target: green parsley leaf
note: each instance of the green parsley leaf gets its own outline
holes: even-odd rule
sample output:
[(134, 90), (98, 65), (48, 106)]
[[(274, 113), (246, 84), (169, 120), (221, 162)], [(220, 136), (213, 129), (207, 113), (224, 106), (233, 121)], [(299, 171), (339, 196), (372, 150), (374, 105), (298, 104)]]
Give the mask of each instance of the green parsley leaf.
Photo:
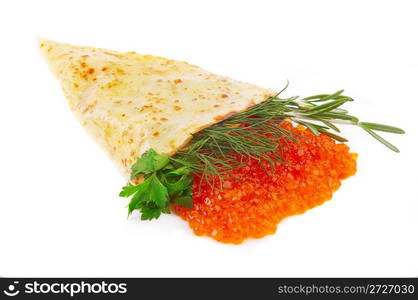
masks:
[(133, 194), (134, 194), (128, 206), (128, 214), (132, 213), (133, 210), (138, 209), (145, 205), (153, 204), (159, 208), (166, 208), (169, 200), (168, 195), (168, 191), (166, 187), (160, 182), (155, 173), (154, 173), (140, 184), (134, 186), (132, 185), (125, 186), (120, 194), (123, 197), (128, 197)]
[(140, 211), (141, 211), (141, 220), (148, 220), (157, 219), (160, 217), (162, 210), (161, 212), (161, 208), (150, 207), (148, 206), (143, 206)]
[(136, 209), (140, 209), (144, 204), (145, 203), (141, 203), (141, 193), (139, 192), (137, 192), (131, 199), (130, 203), (128, 205), (128, 214), (130, 214)]
[(174, 169), (174, 166), (170, 163), (169, 163), (162, 169), (165, 170), (169, 170)]
[(128, 184), (128, 185), (123, 187), (122, 190), (119, 195), (121, 197), (128, 197), (137, 192), (139, 188), (138, 185), (134, 185)]
[(189, 188), (193, 180), (193, 177), (188, 175), (183, 175), (181, 178), (176, 181), (171, 183), (167, 180), (165, 184), (166, 187), (170, 196), (179, 195), (181, 195), (183, 191)]
[(168, 197), (168, 192), (166, 187), (162, 184), (158, 178), (157, 179), (156, 173), (153, 173), (149, 178), (145, 180), (142, 184), (146, 184), (143, 190), (141, 191), (142, 195), (143, 201), (147, 203), (155, 203), (156, 207), (162, 208), (166, 207), (169, 200)]
[(158, 153), (154, 150), (150, 149), (141, 156), (132, 167), (131, 177), (134, 178), (140, 174), (144, 175), (144, 181), (136, 185), (129, 184), (122, 188), (119, 196), (124, 197), (132, 197), (128, 206), (128, 213), (130, 214), (135, 210), (139, 210), (141, 214), (141, 220), (150, 220), (159, 218), (162, 213), (170, 213), (170, 203), (172, 203), (189, 208), (193, 208), (192, 194), (192, 190), (191, 186), (193, 179), (189, 165), (180, 161), (170, 159), (167, 155)]
[(168, 173), (167, 174), (168, 176), (179, 175), (185, 175), (189, 174), (191, 170), (186, 166), (182, 167), (181, 167), (175, 170), (171, 171)]
[(169, 163), (169, 159), (168, 155), (164, 154), (158, 154), (154, 149), (149, 149), (140, 157), (136, 161), (131, 168), (131, 178), (135, 178), (139, 174), (149, 174), (153, 172), (157, 171), (165, 167)]

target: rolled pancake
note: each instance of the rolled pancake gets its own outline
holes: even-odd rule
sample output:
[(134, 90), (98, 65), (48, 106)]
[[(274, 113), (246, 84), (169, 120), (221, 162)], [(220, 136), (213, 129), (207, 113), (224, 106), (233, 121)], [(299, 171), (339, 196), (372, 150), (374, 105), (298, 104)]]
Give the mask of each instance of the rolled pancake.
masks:
[(276, 93), (272, 90), (217, 75), (185, 62), (131, 52), (124, 53), (91, 47), (80, 47), (41, 39), (39, 46), (54, 75), (59, 79), (70, 106), (88, 132), (100, 143), (125, 176), (129, 178), (130, 168), (138, 156), (151, 148), (159, 152), (172, 155), (187, 144), (193, 134), (222, 120), (238, 112), (245, 111), (250, 107), (267, 99)]

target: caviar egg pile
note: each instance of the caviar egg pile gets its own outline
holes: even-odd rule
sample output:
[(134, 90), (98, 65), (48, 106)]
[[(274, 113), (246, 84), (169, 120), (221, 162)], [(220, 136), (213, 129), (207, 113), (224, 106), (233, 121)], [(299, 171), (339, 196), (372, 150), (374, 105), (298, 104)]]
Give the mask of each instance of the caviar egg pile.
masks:
[(202, 182), (199, 189), (199, 176), (195, 177), (193, 188), (193, 199), (194, 207), (190, 209), (178, 206), (173, 206), (173, 210), (181, 217), (188, 222), (195, 234), (201, 236), (208, 236), (220, 242), (238, 244), (249, 238), (260, 238), (275, 232), (279, 222), (286, 217), (302, 213), (331, 199), (333, 192), (339, 188), (341, 180), (353, 175), (356, 171), (356, 162), (357, 154), (349, 153), (349, 148), (344, 144), (337, 144), (329, 137), (325, 135), (316, 136), (309, 130), (302, 126), (294, 127), (288, 123), (283, 123), (283, 127), (299, 135), (298, 142), (289, 142), (284, 147), (283, 158), (291, 164), (277, 164), (272, 172), (267, 172), (256, 160), (248, 159), (245, 166), (233, 171), (231, 177), (224, 180), (222, 190), (212, 188), (207, 182)]

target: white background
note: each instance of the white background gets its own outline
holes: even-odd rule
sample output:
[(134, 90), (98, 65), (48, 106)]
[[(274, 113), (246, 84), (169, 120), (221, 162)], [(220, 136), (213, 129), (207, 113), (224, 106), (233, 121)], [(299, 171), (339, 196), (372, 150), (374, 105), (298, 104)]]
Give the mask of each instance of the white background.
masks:
[[(173, 1), (0, 1), (0, 133), (0, 275), (6, 276), (418, 276), (417, 218), (417, 185), (418, 37), (418, 8), (415, 1)], [(140, 222), (134, 218), (127, 219), (126, 201), (116, 196), (125, 182), (103, 152), (87, 135), (71, 113), (57, 81), (48, 70), (37, 49), (36, 36), (69, 43), (158, 55), (188, 61), (220, 74), (279, 90), (288, 78), (291, 84), (285, 95), (307, 95), (343, 89), (357, 101), (349, 108), (364, 120), (387, 123), (405, 128), (407, 135), (387, 137), (402, 150), (400, 154), (394, 154), (357, 128), (348, 128), (345, 132), (353, 151), (360, 153), (357, 175), (347, 180), (331, 201), (302, 215), (289, 218), (280, 224), (276, 234), (259, 240), (250, 240), (239, 246), (227, 245), (193, 235), (187, 224), (176, 216), (165, 216), (156, 222)]]

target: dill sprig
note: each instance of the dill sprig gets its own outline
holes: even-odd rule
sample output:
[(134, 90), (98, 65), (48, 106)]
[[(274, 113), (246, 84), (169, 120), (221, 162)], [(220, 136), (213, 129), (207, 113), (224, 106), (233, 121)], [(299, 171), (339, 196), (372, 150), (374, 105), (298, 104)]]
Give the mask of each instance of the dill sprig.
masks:
[(205, 178), (220, 179), (224, 174), (243, 165), (244, 159), (251, 158), (260, 161), (267, 161), (273, 168), (275, 163), (286, 163), (282, 155), (283, 145), (289, 141), (298, 141), (296, 134), (280, 126), (281, 122), (287, 120), (306, 127), (316, 135), (323, 133), (340, 142), (347, 142), (347, 139), (337, 134), (340, 130), (337, 125), (342, 124), (355, 125), (360, 127), (384, 145), (396, 152), (400, 150), (375, 132), (379, 131), (400, 134), (405, 133), (402, 129), (395, 127), (376, 123), (362, 122), (356, 117), (349, 114), (347, 110), (340, 108), (346, 103), (354, 100), (350, 97), (343, 95), (343, 89), (332, 94), (321, 94), (303, 98), (296, 97), (280, 98), (280, 94), (285, 90), (287, 85), (281, 92), (261, 103), (256, 105), (245, 111), (236, 114), (195, 134), (189, 144), (170, 158), (172, 162), (186, 166), (191, 169), (193, 173), (200, 173)]

